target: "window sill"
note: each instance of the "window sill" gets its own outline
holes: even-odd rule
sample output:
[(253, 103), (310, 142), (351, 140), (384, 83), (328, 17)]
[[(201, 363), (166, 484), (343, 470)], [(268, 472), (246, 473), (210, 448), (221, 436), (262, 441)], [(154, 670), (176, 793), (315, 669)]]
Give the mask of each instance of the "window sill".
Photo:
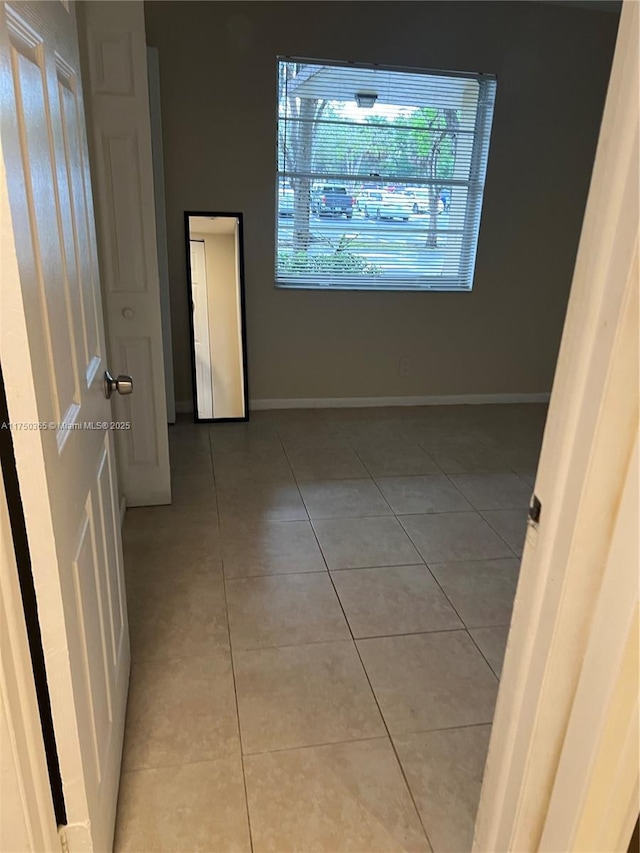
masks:
[(366, 284), (359, 285), (338, 283), (334, 284), (290, 282), (282, 282), (275, 280), (274, 288), (281, 290), (309, 290), (325, 292), (341, 291), (385, 292), (420, 293), (437, 292), (454, 293), (471, 293), (473, 288), (457, 285), (418, 285), (412, 286), (405, 284), (382, 284), (378, 285)]

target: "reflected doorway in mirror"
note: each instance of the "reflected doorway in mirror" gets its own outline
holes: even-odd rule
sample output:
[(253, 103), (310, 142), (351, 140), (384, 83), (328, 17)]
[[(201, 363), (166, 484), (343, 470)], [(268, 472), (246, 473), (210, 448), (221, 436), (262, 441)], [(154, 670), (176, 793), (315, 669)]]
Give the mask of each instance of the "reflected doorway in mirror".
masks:
[(193, 387), (194, 399), (194, 417), (195, 421), (245, 421), (249, 418), (246, 348), (242, 213), (211, 213), (187, 211), (185, 215), (185, 230)]

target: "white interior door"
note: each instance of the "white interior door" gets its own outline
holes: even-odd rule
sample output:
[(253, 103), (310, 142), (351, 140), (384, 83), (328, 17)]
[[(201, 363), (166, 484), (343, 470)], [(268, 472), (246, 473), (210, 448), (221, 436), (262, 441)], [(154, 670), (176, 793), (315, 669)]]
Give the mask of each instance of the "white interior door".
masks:
[(638, 541), (639, 281), (639, 240), (640, 4), (624, 2), (574, 275), (535, 487), (541, 506), (538, 522), (529, 524), (495, 714), (476, 827), (474, 851), (626, 851), (638, 813)]
[(15, 425), (13, 439), (28, 536), (54, 724), (68, 820), (67, 835), (70, 850), (108, 850), (112, 847), (130, 661), (112, 431), (103, 427), (112, 420), (111, 406), (104, 394), (105, 346), (74, 9), (61, 2), (5, 3), (0, 10), (0, 112), (1, 118), (0, 199), (2, 275), (0, 322), (0, 353), (11, 420)]
[(194, 336), (194, 347), (196, 382), (196, 397), (197, 413), (200, 418), (213, 418), (213, 389), (209, 324), (205, 245), (202, 240), (190, 240), (191, 275), (191, 290)]
[(161, 304), (156, 225), (146, 43), (143, 3), (136, 0), (125, 2), (87, 2), (78, 7), (80, 47), (82, 56), (92, 172), (94, 179), (95, 204), (109, 355), (112, 372), (133, 375), (136, 393), (130, 397), (115, 402), (117, 418), (131, 423), (131, 429), (116, 435), (121, 490), (129, 506), (165, 504), (171, 501)]

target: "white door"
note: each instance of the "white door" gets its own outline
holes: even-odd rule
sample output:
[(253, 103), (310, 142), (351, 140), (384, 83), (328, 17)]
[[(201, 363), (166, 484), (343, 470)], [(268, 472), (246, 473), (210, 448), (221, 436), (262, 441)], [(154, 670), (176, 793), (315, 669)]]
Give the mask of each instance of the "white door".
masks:
[(639, 52), (640, 4), (624, 2), (561, 346), (535, 486), (541, 505), (538, 522), (529, 524), (493, 726), (476, 827), (474, 851), (625, 851), (638, 814), (638, 509), (639, 313), (640, 57)]
[(196, 384), (196, 397), (197, 413), (200, 418), (213, 418), (213, 389), (209, 326), (208, 302), (206, 268), (205, 245), (202, 240), (190, 240), (191, 278), (191, 292), (194, 338), (194, 349)]
[(171, 495), (159, 269), (156, 229), (150, 113), (143, 3), (139, 0), (124, 2), (87, 2), (78, 6), (78, 22), (96, 213), (96, 221), (106, 317), (108, 353), (112, 372), (132, 375), (136, 383), (136, 394), (114, 401), (117, 418), (131, 422), (131, 430), (116, 434), (120, 485), (128, 506), (170, 504)]
[(111, 406), (104, 393), (105, 346), (74, 9), (61, 2), (18, 2), (0, 6), (0, 201), (2, 273), (0, 316), (0, 351), (21, 489), (68, 821), (66, 832), (70, 849), (106, 851), (112, 848), (130, 660), (112, 431), (103, 427), (112, 421)]

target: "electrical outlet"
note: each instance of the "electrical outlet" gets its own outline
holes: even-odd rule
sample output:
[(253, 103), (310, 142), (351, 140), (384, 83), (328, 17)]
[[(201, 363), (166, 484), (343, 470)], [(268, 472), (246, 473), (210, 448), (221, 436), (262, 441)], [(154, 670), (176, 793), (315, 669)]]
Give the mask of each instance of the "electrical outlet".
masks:
[(405, 377), (409, 375), (411, 367), (411, 359), (408, 357), (401, 357), (399, 363), (399, 374), (401, 377)]

